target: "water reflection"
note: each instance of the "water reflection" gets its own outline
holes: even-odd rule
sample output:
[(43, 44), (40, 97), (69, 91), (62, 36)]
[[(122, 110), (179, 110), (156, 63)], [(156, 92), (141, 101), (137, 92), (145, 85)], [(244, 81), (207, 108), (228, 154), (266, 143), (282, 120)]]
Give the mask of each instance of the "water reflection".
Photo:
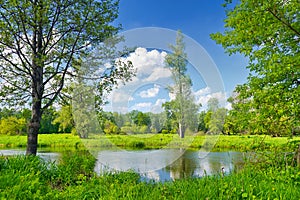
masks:
[[(44, 151), (39, 151), (38, 150), (37, 155), (43, 159), (48, 162), (54, 162), (58, 161), (60, 157), (60, 153)], [(26, 154), (26, 150), (16, 149), (7, 149), (1, 150), (0, 148), (0, 155), (6, 156), (19, 155), (24, 155)]]
[[(95, 168), (95, 170), (99, 175), (105, 171), (122, 171), (133, 170), (140, 173), (145, 179), (152, 179), (158, 181), (164, 181), (184, 178), (193, 177), (200, 177), (205, 175), (220, 174), (223, 167), (224, 173), (228, 174), (241, 164), (243, 161), (243, 153), (239, 152), (209, 152), (211, 153), (197, 151), (177, 149), (166, 149), (158, 153), (154, 150), (132, 151), (102, 151), (98, 152), (97, 161)], [(176, 162), (169, 162), (174, 160)]]

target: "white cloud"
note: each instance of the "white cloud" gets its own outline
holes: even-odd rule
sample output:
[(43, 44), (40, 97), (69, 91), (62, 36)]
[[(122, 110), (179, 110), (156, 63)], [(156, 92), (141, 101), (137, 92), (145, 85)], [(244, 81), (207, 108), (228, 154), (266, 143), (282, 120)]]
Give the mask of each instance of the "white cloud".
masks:
[(138, 110), (144, 112), (146, 112), (159, 113), (163, 111), (162, 106), (162, 104), (166, 102), (168, 100), (164, 99), (157, 99), (155, 103), (149, 102), (147, 102), (137, 103), (130, 107), (130, 110)]
[(138, 103), (132, 106), (131, 109), (132, 110), (138, 110), (145, 111), (149, 111), (152, 106), (152, 103), (150, 102), (141, 102), (143, 103)]
[(159, 92), (160, 88), (160, 86), (155, 84), (154, 87), (147, 90), (143, 91), (139, 93), (139, 96), (143, 98), (147, 98), (156, 97)]
[(230, 104), (229, 106), (227, 102), (226, 94), (222, 92), (216, 92), (212, 93), (210, 88), (208, 87), (204, 88), (203, 88), (195, 92), (194, 93), (196, 101), (197, 104), (201, 104), (202, 105), (201, 110), (203, 110), (207, 109), (207, 104), (209, 100), (209, 99), (214, 98), (218, 99), (219, 103), (219, 104), (221, 107), (230, 108)]
[(157, 50), (153, 50), (149, 51), (148, 52), (146, 48), (139, 47), (135, 50), (136, 51), (132, 53), (124, 60), (126, 61), (128, 60), (132, 62), (133, 66), (137, 69), (137, 72), (136, 77), (142, 81), (143, 80), (152, 81), (160, 79), (158, 78), (163, 78), (170, 77), (171, 74), (169, 70), (165, 68), (165, 56), (168, 54), (165, 52), (160, 52)]
[[(171, 71), (165, 67), (165, 56), (168, 54), (165, 52), (161, 52), (157, 50), (151, 50), (149, 51), (145, 48), (139, 47), (126, 58), (119, 58), (124, 62), (131, 61), (133, 65), (136, 69), (136, 76), (132, 77), (132, 81), (128, 82), (124, 85), (120, 84), (109, 97), (109, 101), (111, 102), (114, 109), (117, 107), (121, 106), (123, 107), (128, 106), (128, 102), (137, 103), (129, 109), (144, 110), (150, 111), (152, 105), (154, 110), (158, 110), (161, 106), (153, 105), (157, 102), (147, 103), (140, 103), (142, 98), (159, 98), (158, 96), (160, 93), (161, 86), (166, 86), (172, 82), (171, 75)], [(137, 93), (134, 99), (130, 96), (134, 96), (134, 91), (137, 91), (138, 88), (143, 85), (147, 85), (148, 84), (154, 85), (154, 87), (149, 89), (142, 92)]]
[(155, 113), (159, 113), (163, 111), (162, 106), (162, 104), (166, 102), (168, 100), (164, 99), (157, 99), (157, 100), (153, 106), (152, 105), (151, 112)]
[(155, 81), (156, 81), (161, 78), (168, 78), (172, 75), (171, 71), (167, 68), (161, 67), (156, 67), (158, 68), (154, 68), (152, 73), (151, 74), (148, 78), (144, 79), (144, 81), (150, 81), (148, 82)]

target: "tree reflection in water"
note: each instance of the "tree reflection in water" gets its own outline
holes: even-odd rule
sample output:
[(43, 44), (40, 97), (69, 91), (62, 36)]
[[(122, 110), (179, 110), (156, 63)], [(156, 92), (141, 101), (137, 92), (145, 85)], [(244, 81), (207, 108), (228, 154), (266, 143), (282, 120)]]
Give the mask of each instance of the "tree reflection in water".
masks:
[[(223, 167), (223, 172), (227, 174), (239, 167), (243, 162), (244, 158), (244, 154), (240, 152), (234, 152), (230, 151), (226, 152), (204, 152), (192, 150), (176, 149), (166, 149), (163, 151), (159, 151), (158, 154), (151, 152), (156, 150), (127, 151), (102, 151), (98, 153), (98, 161), (94, 170), (99, 174), (104, 171), (110, 170), (125, 171), (132, 169), (141, 174), (144, 180), (152, 179), (156, 181), (165, 181), (185, 178), (194, 177), (201, 177), (207, 175), (221, 174)], [(144, 155), (151, 155), (145, 158)], [(175, 160), (174, 162), (170, 163), (171, 160)], [(103, 160), (107, 161), (105, 164)]]

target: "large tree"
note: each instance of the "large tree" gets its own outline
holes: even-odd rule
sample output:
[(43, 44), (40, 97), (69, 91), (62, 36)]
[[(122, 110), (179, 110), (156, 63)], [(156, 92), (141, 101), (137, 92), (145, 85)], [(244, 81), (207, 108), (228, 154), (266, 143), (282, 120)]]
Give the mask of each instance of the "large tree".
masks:
[(187, 56), (185, 52), (185, 45), (183, 41), (183, 37), (182, 32), (178, 31), (175, 45), (170, 45), (172, 53), (168, 54), (165, 59), (166, 66), (171, 70), (174, 83), (173, 85), (169, 86), (169, 92), (175, 96), (175, 99), (170, 102), (165, 103), (164, 106), (171, 120), (171, 118), (175, 119), (175, 123), (177, 124), (177, 128), (180, 138), (183, 138), (186, 129), (189, 128), (196, 131), (197, 113), (199, 106), (195, 104), (194, 97), (192, 91), (192, 82), (190, 78), (187, 74), (187, 66), (188, 62), (187, 60)]
[[(0, 0), (0, 79), (1, 85), (0, 89), (1, 103), (5, 103), (10, 105), (27, 104), (31, 105), (32, 114), (28, 130), (28, 137), (26, 154), (31, 154), (35, 155), (37, 151), (37, 146), (38, 132), (40, 127), (41, 117), (44, 111), (54, 103), (60, 96), (66, 82), (66, 78), (72, 76), (77, 70), (74, 64), (74, 60), (78, 60), (82, 55), (85, 55), (100, 43), (117, 32), (119, 28), (112, 25), (118, 14), (118, 0), (72, 0), (68, 1), (62, 0)], [(109, 75), (115, 73), (108, 73), (108, 75), (103, 77), (114, 84), (114, 80)]]
[(233, 106), (232, 114), (236, 115), (235, 119), (241, 123), (247, 122), (254, 126), (249, 131), (253, 131), (267, 133), (274, 135), (280, 135), (284, 133), (293, 133), (299, 126), (300, 107), (299, 103), (300, 95), (300, 45), (300, 2), (297, 0), (259, 0), (255, 1), (249, 0), (243, 0), (232, 7), (230, 0), (227, 0), (225, 6), (227, 9), (227, 17), (225, 20), (225, 31), (222, 33), (211, 34), (213, 39), (224, 47), (229, 54), (236, 53), (240, 53), (249, 58), (249, 63), (248, 67), (250, 74), (246, 83), (242, 85), (237, 86), (235, 90), (235, 97), (231, 99)]

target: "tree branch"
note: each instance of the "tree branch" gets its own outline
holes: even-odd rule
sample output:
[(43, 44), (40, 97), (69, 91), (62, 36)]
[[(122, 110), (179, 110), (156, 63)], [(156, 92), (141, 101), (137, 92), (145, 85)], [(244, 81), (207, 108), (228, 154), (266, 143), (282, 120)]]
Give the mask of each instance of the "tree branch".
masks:
[(294, 32), (300, 37), (300, 32), (293, 27), (292, 28), (291, 24), (280, 18), (272, 9), (268, 8), (267, 11), (271, 13), (275, 18), (286, 26), (291, 30)]

